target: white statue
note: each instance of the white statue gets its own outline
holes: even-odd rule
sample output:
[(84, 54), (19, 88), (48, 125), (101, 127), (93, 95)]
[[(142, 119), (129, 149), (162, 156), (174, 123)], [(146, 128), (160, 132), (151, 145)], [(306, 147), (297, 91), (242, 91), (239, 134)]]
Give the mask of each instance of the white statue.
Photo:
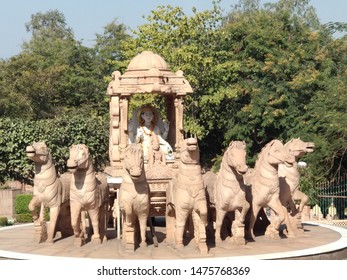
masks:
[(148, 156), (149, 150), (151, 146), (151, 135), (156, 134), (159, 140), (160, 148), (164, 153), (167, 159), (173, 159), (174, 156), (172, 147), (170, 145), (166, 140), (168, 135), (170, 125), (169, 122), (163, 122), (160, 117), (158, 112), (155, 108), (150, 105), (144, 105), (138, 110), (134, 114), (133, 119), (129, 123), (128, 130), (130, 143), (142, 143), (143, 147), (144, 155), (144, 159), (148, 161)]

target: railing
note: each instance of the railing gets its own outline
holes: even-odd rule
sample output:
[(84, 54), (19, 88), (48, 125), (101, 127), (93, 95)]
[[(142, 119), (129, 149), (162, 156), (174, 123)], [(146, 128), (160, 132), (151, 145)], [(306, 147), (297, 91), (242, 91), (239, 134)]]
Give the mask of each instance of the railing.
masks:
[(347, 219), (347, 174), (346, 174), (332, 181), (322, 182), (317, 185), (318, 197), (319, 202), (318, 203), (324, 218), (329, 214), (332, 219), (336, 219), (343, 220)]

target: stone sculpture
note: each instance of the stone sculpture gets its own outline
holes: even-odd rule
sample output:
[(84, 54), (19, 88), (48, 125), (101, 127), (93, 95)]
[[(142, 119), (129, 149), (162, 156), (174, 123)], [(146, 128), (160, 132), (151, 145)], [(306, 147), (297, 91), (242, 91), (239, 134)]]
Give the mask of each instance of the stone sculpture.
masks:
[[(53, 243), (53, 239), (57, 231), (61, 232), (62, 237), (66, 237), (72, 235), (72, 231), (70, 219), (69, 203), (69, 185), (63, 183), (69, 180), (69, 178), (65, 178), (68, 180), (62, 180), (58, 177), (52, 158), (51, 154), (47, 146), (44, 142), (35, 142), (25, 148), (27, 157), (35, 163), (35, 171), (33, 197), (28, 207), (32, 214), (36, 231), (34, 239), (40, 243), (45, 241)], [(44, 219), (44, 208), (46, 207), (50, 208), (50, 221), (48, 233), (47, 234), (46, 225)], [(39, 215), (37, 209), (40, 208)], [(64, 175), (68, 177), (70, 175)]]
[(141, 144), (129, 144), (126, 149), (123, 164), (123, 173), (121, 187), (120, 186), (119, 203), (123, 220), (123, 240), (126, 245), (126, 250), (131, 251), (135, 250), (137, 238), (136, 233), (136, 225), (139, 221), (140, 233), (140, 247), (146, 246), (146, 230), (149, 213), (149, 189), (144, 170), (144, 163), (143, 150)]
[[(283, 210), (286, 214), (285, 219), (285, 223), (287, 228), (288, 236), (296, 236), (300, 231), (295, 222), (293, 225), (293, 219), (290, 218), (287, 212), (287, 208), (289, 208), (291, 216), (295, 217), (300, 215), (304, 207), (308, 201), (308, 197), (303, 193), (299, 190), (300, 180), (300, 173), (297, 161), (303, 156), (307, 153), (313, 152), (315, 146), (313, 142), (305, 142), (298, 138), (293, 138), (284, 145), (286, 151), (294, 156), (296, 160), (292, 166), (288, 166), (284, 164), (279, 164), (278, 171), (280, 187), (280, 192), (279, 196), (283, 207)], [(294, 200), (300, 200), (299, 210), (296, 206)]]
[[(148, 155), (151, 145), (151, 136), (155, 135), (158, 137), (160, 148), (165, 154), (168, 159), (171, 159), (173, 156), (173, 151), (171, 146), (166, 140), (168, 135), (169, 129), (169, 123), (161, 121), (159, 127), (159, 120), (161, 120), (158, 112), (153, 106), (149, 105), (144, 105), (138, 110), (133, 114), (137, 117), (130, 122), (128, 127), (129, 139), (131, 143), (142, 143), (144, 152), (144, 159), (148, 161)], [(137, 128), (135, 133), (135, 127)]]
[(150, 142), (150, 148), (148, 152), (148, 165), (149, 169), (151, 169), (156, 166), (157, 167), (160, 165), (166, 165), (166, 157), (165, 152), (161, 149), (160, 148), (160, 143), (159, 138), (157, 135), (153, 134), (151, 137)]
[(210, 195), (214, 200), (216, 215), (216, 225), (215, 238), (216, 242), (221, 242), (221, 229), (226, 213), (230, 211), (238, 211), (232, 224), (232, 242), (236, 244), (245, 244), (244, 231), (244, 224), (246, 216), (250, 207), (249, 203), (246, 199), (246, 187), (244, 183), (243, 176), (247, 171), (248, 167), (246, 164), (246, 146), (245, 142), (239, 141), (232, 141), (223, 156), (220, 169), (213, 187), (214, 194)]
[(251, 202), (251, 208), (248, 228), (247, 233), (249, 239), (254, 239), (254, 233), (253, 231), (257, 216), (262, 207), (270, 207), (277, 215), (276, 221), (266, 228), (265, 235), (271, 238), (279, 238), (279, 229), (285, 218), (285, 214), (283, 211), (282, 205), (279, 199), (279, 188), (278, 165), (283, 164), (290, 166), (294, 165), (295, 160), (294, 156), (287, 152), (282, 142), (278, 140), (273, 140), (265, 145), (259, 154), (255, 164), (254, 169), (250, 169), (245, 176), (245, 183), (251, 187), (251, 192), (247, 192), (249, 201)]
[(84, 229), (81, 228), (81, 221), (83, 225), (84, 214), (87, 213), (93, 229), (92, 242), (99, 244), (106, 238), (107, 223), (108, 219), (109, 191), (105, 175), (101, 173), (96, 173), (93, 166), (92, 159), (87, 146), (83, 144), (79, 144), (70, 146), (70, 154), (67, 163), (68, 170), (72, 173), (70, 188), (71, 220), (72, 227), (74, 232), (76, 246), (82, 246), (85, 242)]
[(205, 228), (207, 224), (207, 206), (205, 190), (202, 177), (200, 163), (200, 154), (197, 139), (195, 138), (189, 138), (184, 140), (181, 146), (180, 157), (180, 161), (177, 174), (170, 183), (166, 193), (167, 197), (167, 211), (166, 216), (167, 238), (168, 242), (175, 240), (176, 248), (183, 248), (183, 237), (185, 228), (187, 221), (192, 214), (192, 221), (193, 219), (195, 240), (198, 247), (201, 253), (207, 254), (208, 250), (206, 242), (206, 232)]

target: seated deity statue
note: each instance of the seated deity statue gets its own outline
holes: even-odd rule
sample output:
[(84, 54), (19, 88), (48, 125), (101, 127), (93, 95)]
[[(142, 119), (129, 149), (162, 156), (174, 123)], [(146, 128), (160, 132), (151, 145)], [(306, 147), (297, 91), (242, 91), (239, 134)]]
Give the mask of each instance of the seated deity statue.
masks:
[(163, 122), (157, 110), (153, 106), (149, 105), (145, 105), (141, 107), (141, 108), (134, 112), (132, 120), (130, 120), (128, 128), (129, 138), (129, 143), (142, 143), (143, 147), (144, 155), (144, 159), (148, 160), (149, 149), (151, 149), (151, 136), (155, 135), (158, 137), (160, 148), (164, 153), (167, 160), (171, 160), (174, 159), (173, 149), (170, 145), (166, 140), (168, 135), (170, 123), (168, 122)]

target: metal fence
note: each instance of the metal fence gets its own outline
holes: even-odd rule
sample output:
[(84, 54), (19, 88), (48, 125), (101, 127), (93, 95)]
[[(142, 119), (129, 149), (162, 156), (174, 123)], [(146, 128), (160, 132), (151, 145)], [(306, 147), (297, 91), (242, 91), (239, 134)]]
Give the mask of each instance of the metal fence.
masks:
[(324, 218), (329, 214), (334, 219), (338, 219), (342, 220), (347, 219), (347, 173), (335, 180), (327, 182), (319, 183), (317, 186), (319, 205)]

